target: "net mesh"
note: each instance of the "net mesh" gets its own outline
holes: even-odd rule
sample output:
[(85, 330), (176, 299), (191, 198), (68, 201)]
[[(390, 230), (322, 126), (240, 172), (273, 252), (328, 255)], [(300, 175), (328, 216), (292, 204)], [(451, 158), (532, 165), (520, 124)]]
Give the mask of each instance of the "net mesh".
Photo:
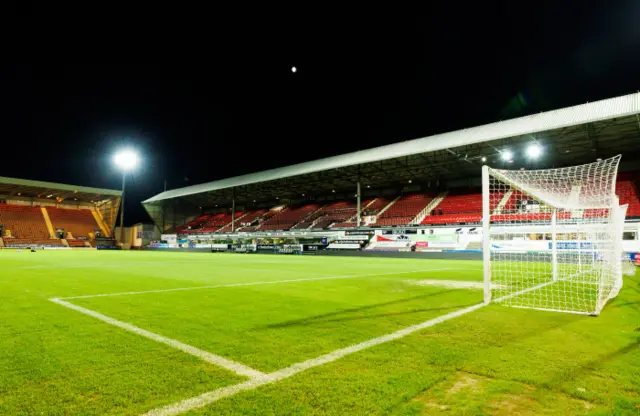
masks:
[(488, 168), (488, 182), (490, 220), (485, 227), (485, 238), (490, 239), (490, 262), (489, 275), (492, 301), (510, 306), (589, 314), (598, 314), (608, 299), (616, 296), (622, 285), (622, 236), (626, 206), (620, 207), (615, 192), (615, 183), (620, 156), (586, 165), (558, 169), (509, 171)]

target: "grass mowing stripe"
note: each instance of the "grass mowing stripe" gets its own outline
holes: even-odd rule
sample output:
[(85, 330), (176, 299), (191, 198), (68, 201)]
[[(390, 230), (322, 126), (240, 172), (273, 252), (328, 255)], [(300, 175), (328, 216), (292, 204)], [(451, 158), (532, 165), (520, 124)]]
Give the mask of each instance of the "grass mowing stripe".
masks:
[(77, 311), (128, 331), (167, 345), (191, 355), (195, 356), (207, 362), (226, 369), (240, 375), (252, 378), (264, 377), (266, 375), (259, 371), (223, 357), (201, 350), (197, 348), (140, 328), (125, 322), (119, 321), (89, 309), (84, 308), (53, 297), (50, 301), (73, 310)]
[(261, 386), (285, 379), (308, 369), (332, 362), (349, 355), (377, 345), (399, 339), (418, 331), (474, 311), (487, 304), (480, 303), (397, 331), (392, 333), (341, 349), (329, 353), (316, 358), (305, 361), (246, 382), (222, 388), (160, 408), (152, 410), (141, 416), (174, 416), (188, 411), (206, 406), (223, 398), (231, 396), (244, 391), (252, 390)]
[(155, 293), (161, 293), (177, 291), (184, 291), (208, 289), (231, 287), (235, 287), (272, 284), (312, 281), (340, 279), (345, 279), (365, 277), (381, 276), (407, 274), (433, 271), (456, 270), (470, 270), (465, 268), (436, 268), (434, 269), (429, 269), (401, 272), (381, 273), (354, 275), (346, 275), (328, 276), (312, 278), (290, 279), (284, 280), (251, 282), (216, 285), (188, 287), (131, 292), (112, 293), (91, 295), (84, 295), (68, 297), (61, 297), (56, 299), (64, 300), (83, 299), (99, 297), (106, 297), (132, 295)]

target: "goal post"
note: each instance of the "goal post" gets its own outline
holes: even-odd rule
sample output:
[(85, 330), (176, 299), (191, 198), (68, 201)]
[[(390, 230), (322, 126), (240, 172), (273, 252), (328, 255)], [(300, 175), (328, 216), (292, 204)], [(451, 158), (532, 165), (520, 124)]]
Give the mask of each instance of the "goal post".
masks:
[(622, 237), (626, 207), (620, 207), (615, 191), (616, 178), (620, 155), (612, 158), (585, 165), (543, 170), (501, 170), (484, 166), (482, 172), (483, 202), (483, 245), (485, 303), (494, 302), (508, 306), (593, 315), (598, 315), (608, 300), (616, 296), (622, 286)]

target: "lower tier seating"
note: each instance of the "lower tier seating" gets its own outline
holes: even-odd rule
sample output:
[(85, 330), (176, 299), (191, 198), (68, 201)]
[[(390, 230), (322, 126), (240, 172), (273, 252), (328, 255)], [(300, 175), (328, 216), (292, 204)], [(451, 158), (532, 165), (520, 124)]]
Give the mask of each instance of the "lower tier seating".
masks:
[(84, 240), (72, 239), (67, 239), (68, 246), (71, 247), (87, 247), (87, 245), (85, 241)]
[(3, 240), (6, 247), (22, 247), (39, 246), (43, 246), (58, 247), (63, 245), (60, 239), (24, 238), (4, 238)]
[[(295, 230), (356, 227), (354, 217), (356, 213), (355, 201), (338, 201), (326, 204), (321, 209), (319, 204), (311, 204), (299, 207), (288, 208), (276, 207), (271, 210), (258, 210), (249, 213), (238, 221), (237, 229), (241, 231)], [(420, 224), (430, 225), (479, 224), (482, 219), (482, 196), (478, 189), (457, 189), (451, 191), (435, 208), (434, 215), (427, 214)], [(550, 221), (551, 215), (550, 211), (538, 212), (527, 212), (523, 206), (523, 201), (528, 199), (520, 190), (513, 190), (505, 200), (505, 191), (492, 194), (489, 207), (493, 213), (492, 222), (523, 222)], [(384, 212), (372, 226), (397, 226), (408, 225), (432, 200), (435, 194), (415, 193), (401, 197)], [(620, 199), (620, 204), (628, 204), (627, 218), (640, 217), (640, 199), (637, 186), (638, 174), (620, 174), (616, 186), (616, 193)], [(216, 220), (224, 224), (224, 228), (216, 227), (202, 228), (206, 222), (213, 223), (211, 216), (204, 216), (178, 228), (178, 232), (189, 233), (188, 228), (206, 231), (230, 232), (230, 214), (217, 214)], [(389, 199), (380, 197), (362, 201), (362, 216), (376, 215), (390, 203)], [(581, 212), (559, 212), (558, 221), (571, 221), (579, 217), (591, 218), (607, 215), (607, 211), (600, 209), (586, 209)], [(46, 230), (42, 223), (42, 236), (46, 236)], [(42, 217), (35, 209), (35, 218)], [(0, 206), (0, 217), (3, 212)]]
[(22, 238), (43, 239), (50, 238), (49, 233), (40, 207), (36, 207), (17, 205), (0, 204), (0, 222), (4, 227), (4, 229), (9, 231), (13, 237)]
[(421, 223), (422, 224), (438, 225), (439, 224), (448, 224), (471, 223), (477, 223), (481, 221), (482, 217), (482, 213), (474, 213), (470, 214), (455, 214), (431, 215), (427, 216)]
[(430, 203), (433, 198), (433, 195), (418, 193), (403, 196), (393, 204), (385, 211), (381, 215), (378, 219), (375, 225), (382, 226), (404, 225), (408, 224)]
[(282, 230), (289, 229), (304, 219), (315, 211), (321, 207), (317, 204), (310, 204), (298, 208), (286, 209), (280, 212), (264, 222), (262, 224), (259, 229), (262, 230)]
[(81, 237), (88, 238), (90, 233), (93, 233), (100, 228), (95, 219), (91, 211), (86, 209), (70, 209), (47, 207), (47, 211), (54, 229), (60, 228), (64, 229), (65, 233), (71, 233), (74, 238)]

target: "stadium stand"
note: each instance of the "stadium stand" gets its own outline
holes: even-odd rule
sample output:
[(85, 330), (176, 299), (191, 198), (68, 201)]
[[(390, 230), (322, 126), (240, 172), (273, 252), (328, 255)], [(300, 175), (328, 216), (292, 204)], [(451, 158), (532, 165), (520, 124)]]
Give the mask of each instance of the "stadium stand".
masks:
[(365, 207), (363, 210), (363, 215), (375, 215), (388, 205), (391, 201), (383, 197), (378, 197), (372, 201), (368, 199), (369, 203), (365, 203), (361, 204)]
[[(249, 231), (320, 229), (333, 228), (355, 228), (356, 201), (343, 201), (330, 202), (326, 205), (312, 204), (293, 208), (278, 206), (269, 210), (263, 209), (237, 213), (236, 230)], [(426, 225), (446, 225), (480, 223), (482, 219), (482, 195), (480, 189), (462, 188), (451, 190), (434, 209), (434, 215), (428, 214), (419, 224)], [(414, 193), (402, 197), (390, 205), (388, 209), (381, 214), (374, 226), (408, 225), (434, 198), (435, 194), (423, 193)], [(494, 221), (532, 221), (548, 218), (549, 212), (531, 213), (522, 213), (517, 205), (523, 197), (520, 191), (511, 191), (507, 200), (503, 201), (504, 194), (498, 195), (491, 200), (490, 208), (495, 214)], [(231, 232), (231, 214), (227, 213), (203, 215), (178, 228), (176, 232), (184, 234), (199, 232), (210, 232), (227, 233)], [(640, 177), (640, 173), (624, 173), (619, 176), (616, 188), (621, 204), (628, 204), (627, 217), (640, 217), (640, 200), (636, 180)], [(390, 204), (391, 200), (381, 197), (361, 201), (362, 216), (377, 214)], [(595, 210), (585, 210), (584, 216), (600, 216), (603, 212)], [(558, 220), (569, 220), (566, 213), (561, 213)], [(39, 233), (46, 235), (46, 230), (43, 223)], [(36, 209), (31, 208), (36, 218), (41, 215)]]
[(332, 228), (352, 228), (356, 227), (356, 223), (355, 221), (353, 222), (344, 222), (336, 223), (332, 225)]
[(299, 223), (292, 227), (292, 229), (300, 230), (304, 229), (308, 229), (313, 223), (314, 225), (315, 220), (308, 220), (308, 219)]
[(616, 183), (616, 194), (619, 196), (621, 205), (628, 204), (627, 217), (640, 217), (640, 201), (637, 186), (633, 181), (629, 180), (622, 180)]
[(66, 233), (71, 233), (74, 238), (89, 238), (90, 233), (93, 233), (100, 228), (90, 210), (84, 209), (68, 209), (62, 208), (48, 207), (46, 208), (54, 228), (63, 228)]
[(313, 229), (322, 229), (327, 228), (334, 223), (339, 222), (345, 222), (356, 215), (357, 211), (357, 201), (338, 201), (326, 205), (320, 209), (310, 217), (311, 222), (308, 224)]
[(5, 230), (9, 230), (12, 236), (17, 238), (46, 239), (50, 237), (40, 207), (36, 207), (17, 205), (0, 204), (0, 224), (4, 225)]
[(71, 247), (87, 247), (87, 245), (85, 241), (84, 240), (74, 239), (67, 239), (68, 246)]
[(266, 214), (268, 210), (264, 209), (259, 209), (261, 210), (248, 211), (247, 214), (238, 221), (241, 226), (250, 226), (252, 225), (259, 220), (262, 216)]
[(202, 227), (209, 217), (208, 213), (207, 215), (203, 215), (177, 228), (176, 231), (178, 233), (187, 233), (194, 232)]
[[(235, 229), (237, 230), (245, 226), (250, 226), (255, 221), (262, 215), (267, 211), (265, 210), (258, 210), (256, 211), (250, 211), (243, 213), (242, 212), (236, 213)], [(228, 233), (232, 231), (231, 220), (231, 216), (229, 216), (229, 223), (225, 227), (221, 228), (216, 231), (218, 233)]]
[(21, 248), (26, 247), (39, 246), (58, 247), (63, 245), (60, 239), (22, 238), (6, 238), (5, 236), (4, 241), (6, 247), (15, 248)]
[[(231, 213), (219, 213), (211, 216), (207, 219), (202, 228), (200, 232), (213, 232), (217, 231), (222, 228), (231, 223), (233, 217)], [(236, 219), (242, 217), (244, 214), (244, 212), (236, 212), (235, 215)]]
[(429, 203), (433, 199), (433, 195), (422, 193), (414, 193), (401, 197), (379, 216), (375, 225), (380, 226), (384, 226), (405, 225), (410, 223)]
[(265, 221), (260, 225), (259, 230), (281, 230), (290, 229), (295, 225), (300, 222), (320, 208), (319, 204), (309, 204), (301, 207), (288, 209), (285, 208)]
[(451, 224), (480, 222), (482, 215), (482, 195), (481, 191), (470, 189), (457, 189), (451, 191), (438, 205), (433, 208), (433, 213), (428, 213), (426, 217), (422, 220), (421, 224)]

